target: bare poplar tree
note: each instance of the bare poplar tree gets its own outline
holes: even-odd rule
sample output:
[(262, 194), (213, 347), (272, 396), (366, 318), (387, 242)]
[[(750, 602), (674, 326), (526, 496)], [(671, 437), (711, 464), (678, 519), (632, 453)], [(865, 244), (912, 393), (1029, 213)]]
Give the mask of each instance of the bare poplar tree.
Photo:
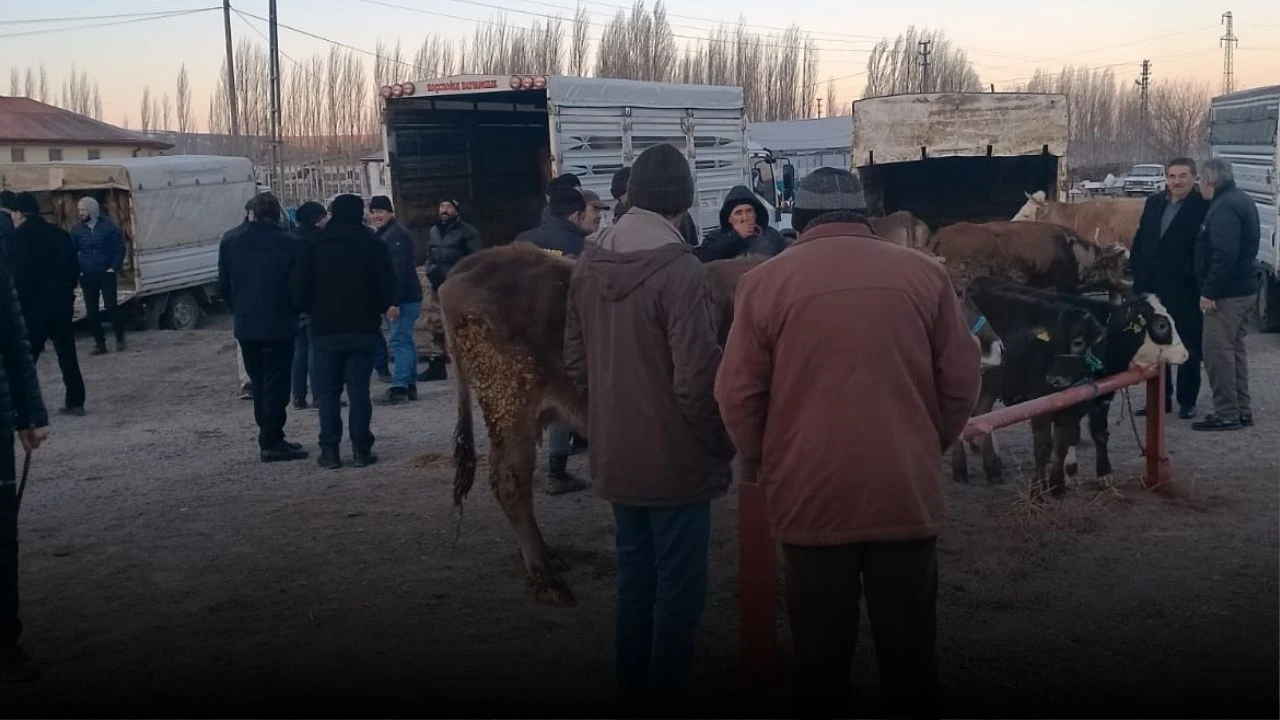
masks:
[(596, 56), (596, 76), (665, 82), (674, 79), (680, 70), (674, 36), (667, 18), (665, 7), (660, 0), (651, 13), (646, 10), (643, 0), (637, 0), (631, 9), (630, 16), (620, 9), (603, 29)]
[(446, 37), (433, 33), (426, 36), (415, 55), (413, 63), (416, 71), (416, 79), (426, 79), (451, 75), (455, 73), (455, 58), (453, 48)]
[(25, 75), (23, 96), (34, 100), (37, 96), (37, 88), (35, 75), (32, 66), (27, 66)]
[(1177, 79), (1160, 82), (1150, 91), (1149, 106), (1150, 125), (1152, 132), (1152, 147), (1160, 159), (1167, 159), (1176, 156), (1206, 154), (1208, 110), (1213, 93), (1206, 82), (1189, 79)]
[(93, 84), (92, 95), (92, 117), (97, 120), (101, 120), (103, 116), (103, 108), (102, 101), (97, 80), (95, 80)]
[(9, 95), (12, 97), (16, 97), (20, 96), (20, 91), (21, 87), (20, 80), (20, 76), (17, 66), (10, 68), (10, 84)]
[(172, 130), (170, 121), (171, 117), (172, 107), (169, 94), (165, 91), (160, 102), (159, 111), (160, 129), (167, 130)]
[(39, 67), (38, 96), (38, 100), (43, 103), (49, 102), (50, 95), (50, 91), (48, 83), (47, 69), (42, 62)]
[(152, 112), (153, 106), (149, 86), (144, 86), (141, 102), (140, 113), (140, 117), (141, 129), (143, 133), (150, 132), (152, 125)]
[(184, 64), (180, 67), (176, 83), (176, 118), (177, 130), (183, 137), (185, 143), (185, 136), (194, 130), (194, 121), (191, 104), (191, 91), (188, 74)]
[(589, 73), (588, 61), (590, 49), (590, 14), (584, 6), (579, 5), (576, 10), (573, 22), (571, 45), (569, 51), (569, 73), (575, 76), (585, 76)]
[[(862, 97), (873, 97), (892, 94), (930, 92), (981, 92), (981, 82), (965, 51), (953, 45), (942, 30), (921, 30), (911, 26), (893, 41), (882, 40), (874, 46), (867, 60), (867, 82)], [(922, 42), (929, 42), (929, 64), (927, 89), (920, 51)]]
[(845, 114), (842, 108), (837, 107), (837, 89), (833, 78), (829, 78), (827, 83), (825, 104), (826, 112), (829, 117), (833, 117), (840, 116)]

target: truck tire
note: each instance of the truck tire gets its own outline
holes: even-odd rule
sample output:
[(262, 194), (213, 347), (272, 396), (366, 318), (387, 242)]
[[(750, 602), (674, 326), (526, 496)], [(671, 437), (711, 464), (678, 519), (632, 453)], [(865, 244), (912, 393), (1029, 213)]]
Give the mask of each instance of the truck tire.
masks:
[(1274, 275), (1264, 271), (1258, 274), (1258, 284), (1259, 290), (1256, 296), (1255, 315), (1255, 326), (1262, 333), (1280, 332), (1280, 285)]
[(164, 314), (165, 326), (173, 330), (193, 330), (198, 326), (201, 316), (202, 310), (198, 300), (191, 292), (175, 292), (170, 295), (168, 304)]

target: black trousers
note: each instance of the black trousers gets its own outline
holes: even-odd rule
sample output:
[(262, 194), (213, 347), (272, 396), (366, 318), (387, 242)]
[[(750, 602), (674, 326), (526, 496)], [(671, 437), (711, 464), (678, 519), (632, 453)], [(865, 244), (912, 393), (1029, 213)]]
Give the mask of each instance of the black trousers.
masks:
[(72, 308), (67, 306), (65, 314), (59, 313), (56, 318), (40, 319), (28, 318), (28, 326), (29, 337), (34, 363), (38, 361), (45, 348), (48, 341), (52, 342), (65, 388), (65, 408), (82, 408), (85, 402), (86, 391), (78, 359), (72, 320)]
[(99, 297), (113, 327), (116, 339), (122, 342), (124, 338), (124, 330), (122, 314), (118, 305), (117, 274), (103, 271), (84, 272), (81, 277), (81, 283), (86, 309), (86, 317), (91, 329), (95, 342), (99, 346), (105, 346), (105, 335), (102, 325), (99, 304)]
[(370, 394), (370, 383), (376, 349), (382, 341), (381, 335), (338, 335), (312, 336), (314, 364), (312, 368), (312, 391), (318, 410), (320, 424), (319, 443), (321, 448), (336, 448), (341, 441), (343, 430), (340, 404), (342, 391), (345, 385), (349, 401), (348, 418), (348, 433), (354, 451), (369, 451), (376, 440), (371, 430), (372, 406)]
[(1165, 377), (1167, 406), (1171, 407), (1175, 399), (1180, 407), (1191, 407), (1196, 405), (1201, 387), (1201, 372), (1204, 317), (1199, 308), (1199, 296), (1191, 298), (1180, 298), (1175, 302), (1168, 302), (1166, 306), (1174, 322), (1177, 331), (1188, 351), (1189, 357), (1185, 363), (1177, 367), (1175, 384), (1173, 367), (1169, 367)]
[(23, 628), (18, 616), (19, 608), (18, 583), (18, 545), (15, 465), (14, 434), (7, 429), (0, 433), (0, 649), (16, 644)]
[(254, 389), (253, 398), (255, 421), (259, 429), (259, 447), (264, 450), (275, 448), (285, 440), (284, 428), (287, 418), (287, 407), (290, 399), (294, 338), (280, 341), (239, 341), (245, 368)]
[(798, 717), (849, 717), (852, 667), (859, 627), (859, 600), (864, 591), (879, 670), (885, 717), (939, 718), (939, 695), (935, 656), (937, 581), (936, 539), (913, 541), (864, 543), (836, 546), (800, 546), (784, 544), (786, 600), (795, 649), (794, 703)]

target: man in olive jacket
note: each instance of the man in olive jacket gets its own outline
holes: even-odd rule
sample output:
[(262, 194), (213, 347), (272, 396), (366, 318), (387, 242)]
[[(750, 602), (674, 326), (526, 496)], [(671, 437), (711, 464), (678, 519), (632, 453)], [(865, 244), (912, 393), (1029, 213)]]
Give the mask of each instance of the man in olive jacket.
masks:
[[(647, 150), (634, 162), (628, 192), (632, 207), (582, 252), (571, 274), (564, 355), (567, 373), (588, 399), (587, 423), (593, 487), (614, 506), (618, 573), (616, 673), (628, 710), (687, 713), (694, 658), (694, 642), (706, 598), (711, 500), (724, 494), (730, 484), (732, 449), (711, 393), (721, 354), (714, 328), (711, 294), (707, 273), (674, 225), (693, 202), (694, 186), (688, 163), (678, 149), (663, 143)], [(657, 703), (657, 708), (632, 707), (647, 698)]]
[(16, 458), (14, 450), (14, 436), (16, 432), (23, 448), (29, 452), (40, 447), (47, 434), (48, 416), (43, 401), (17, 294), (4, 263), (0, 262), (0, 682), (28, 681), (38, 678), (41, 671), (18, 644), (22, 629), (19, 614)]

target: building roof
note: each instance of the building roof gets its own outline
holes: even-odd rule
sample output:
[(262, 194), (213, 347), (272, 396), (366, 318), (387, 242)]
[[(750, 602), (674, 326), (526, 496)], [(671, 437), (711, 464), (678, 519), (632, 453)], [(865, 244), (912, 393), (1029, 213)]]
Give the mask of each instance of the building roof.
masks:
[(28, 98), (0, 96), (0, 144), (46, 144), (126, 146), (166, 149), (173, 147), (170, 143), (127, 130), (75, 113)]

